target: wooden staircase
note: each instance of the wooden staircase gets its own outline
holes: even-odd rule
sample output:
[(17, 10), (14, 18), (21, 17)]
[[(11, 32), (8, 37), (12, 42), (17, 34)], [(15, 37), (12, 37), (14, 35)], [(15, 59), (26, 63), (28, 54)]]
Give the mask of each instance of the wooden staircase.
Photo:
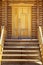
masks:
[(40, 50), (38, 40), (36, 39), (6, 39), (6, 40), (4, 44), (3, 52), (2, 57), (2, 65), (42, 65), (41, 60)]

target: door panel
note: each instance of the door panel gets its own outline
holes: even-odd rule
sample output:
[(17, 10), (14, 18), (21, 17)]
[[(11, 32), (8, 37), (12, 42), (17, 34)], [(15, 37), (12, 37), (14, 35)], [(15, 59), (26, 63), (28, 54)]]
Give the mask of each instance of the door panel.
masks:
[(13, 6), (12, 11), (12, 37), (15, 38), (13, 37), (17, 38), (18, 36), (18, 8), (14, 8)]
[(13, 5), (12, 10), (12, 37), (15, 38), (31, 38), (31, 7), (22, 7), (24, 6), (21, 7), (17, 6), (19, 7), (14, 7)]

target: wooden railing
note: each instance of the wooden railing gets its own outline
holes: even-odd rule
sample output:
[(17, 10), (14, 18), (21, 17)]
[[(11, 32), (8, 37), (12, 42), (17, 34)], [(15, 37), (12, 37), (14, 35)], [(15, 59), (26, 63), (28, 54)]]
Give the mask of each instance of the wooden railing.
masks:
[(38, 31), (38, 36), (40, 48), (41, 56), (42, 63), (43, 61), (43, 37), (42, 32), (42, 28), (43, 27), (39, 26)]
[(1, 65), (2, 56), (3, 48), (4, 43), (6, 35), (6, 31), (5, 26), (2, 26), (1, 28), (1, 32), (0, 43), (0, 65)]

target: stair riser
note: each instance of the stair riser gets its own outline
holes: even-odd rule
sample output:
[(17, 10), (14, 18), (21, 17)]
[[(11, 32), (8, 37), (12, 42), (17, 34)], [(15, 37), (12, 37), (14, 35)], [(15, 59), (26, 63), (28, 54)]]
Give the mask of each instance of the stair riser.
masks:
[(4, 56), (1, 58), (6, 59), (39, 59), (39, 57), (37, 56)]
[(39, 54), (39, 52), (2, 52), (5, 54), (22, 54), (20, 53), (25, 54)]
[(38, 50), (40, 48), (4, 48), (4, 50), (22, 50), (20, 49), (25, 50)]
[(5, 41), (5, 43), (32, 43), (36, 42), (34, 43), (39, 44), (37, 43), (38, 41), (33, 41), (35, 40), (31, 41), (26, 41), (26, 39), (23, 41), (24, 40), (20, 41), (19, 40), (17, 41), (18, 40), (14, 41), (9, 40), (11, 41)]
[(4, 46), (40, 46), (37, 44), (4, 44)]
[(12, 42), (6, 41), (5, 44), (39, 44), (35, 41), (36, 42), (32, 41), (34, 42), (24, 41), (15, 41), (17, 42), (13, 41), (15, 42), (11, 41)]
[(33, 62), (24, 62), (26, 63), (22, 62), (2, 62), (2, 65), (40, 65), (40, 64)]

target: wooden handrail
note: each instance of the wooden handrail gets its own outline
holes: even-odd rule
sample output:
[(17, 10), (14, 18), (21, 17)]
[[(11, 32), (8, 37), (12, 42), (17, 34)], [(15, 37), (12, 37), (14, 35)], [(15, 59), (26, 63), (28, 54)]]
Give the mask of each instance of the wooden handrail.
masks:
[(43, 38), (42, 31), (42, 27), (40, 26), (39, 25), (38, 36), (40, 39), (38, 40), (42, 43), (39, 44), (43, 44)]
[(41, 56), (42, 63), (43, 61), (43, 37), (42, 32), (42, 28), (43, 27), (39, 26), (38, 31), (38, 36), (40, 48)]
[(4, 40), (6, 35), (6, 31), (5, 26), (2, 26), (1, 29), (1, 33), (0, 44), (1, 45), (3, 46)]
[[(2, 55), (3, 47), (6, 35), (6, 31), (5, 26), (2, 26), (1, 28), (1, 32), (0, 43), (0, 62), (2, 58)], [(0, 63), (0, 65), (1, 65), (1, 64)]]

